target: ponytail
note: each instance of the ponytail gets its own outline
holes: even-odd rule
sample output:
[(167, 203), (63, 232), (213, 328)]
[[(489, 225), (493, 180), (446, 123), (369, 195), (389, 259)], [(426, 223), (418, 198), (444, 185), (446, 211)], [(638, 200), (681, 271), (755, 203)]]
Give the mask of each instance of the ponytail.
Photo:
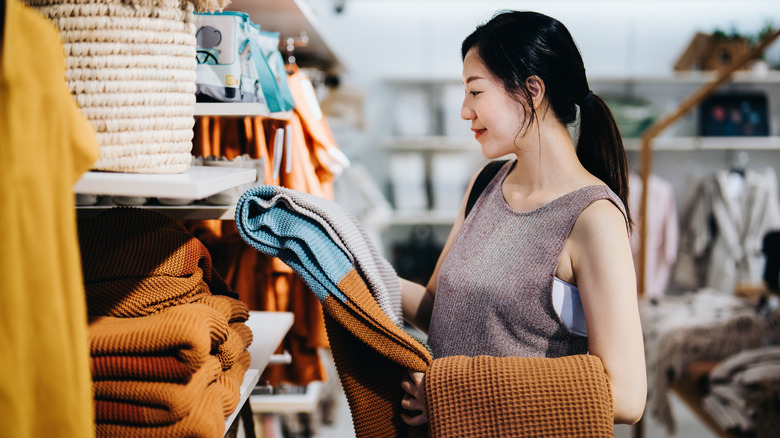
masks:
[(611, 112), (606, 103), (598, 96), (589, 92), (587, 96), (580, 101), (580, 132), (577, 147), (577, 155), (584, 168), (601, 180), (620, 198), (624, 205), (629, 227), (633, 227), (633, 223), (629, 209), (628, 198), (629, 193), (628, 180), (628, 163), (621, 135)]

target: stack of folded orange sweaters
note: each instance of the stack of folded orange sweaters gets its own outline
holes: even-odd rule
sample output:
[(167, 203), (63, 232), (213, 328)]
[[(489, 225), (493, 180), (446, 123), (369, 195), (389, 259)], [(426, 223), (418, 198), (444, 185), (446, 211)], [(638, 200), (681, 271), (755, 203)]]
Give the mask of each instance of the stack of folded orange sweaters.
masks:
[(153, 211), (129, 208), (115, 208), (89, 219), (79, 219), (79, 236), (88, 309), (90, 358), (93, 381), (96, 430), (96, 436), (149, 437), (219, 437), (225, 434), (225, 419), (236, 409), (240, 396), (240, 386), (252, 360), (247, 349), (252, 341), (252, 332), (245, 323), (249, 315), (248, 309), (213, 270), (209, 253), (177, 220)]

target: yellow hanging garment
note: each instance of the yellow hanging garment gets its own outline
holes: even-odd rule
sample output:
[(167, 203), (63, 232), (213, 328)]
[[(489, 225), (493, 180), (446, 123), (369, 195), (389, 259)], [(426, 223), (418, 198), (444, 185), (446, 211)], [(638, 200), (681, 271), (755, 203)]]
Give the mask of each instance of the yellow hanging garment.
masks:
[(12, 437), (89, 437), (94, 435), (92, 388), (88, 357), (86, 306), (76, 231), (73, 184), (98, 158), (98, 146), (93, 129), (82, 116), (65, 83), (65, 61), (61, 42), (54, 27), (37, 13), (15, 0), (7, 0), (0, 70), (0, 228), (5, 231), (0, 255), (0, 435)]

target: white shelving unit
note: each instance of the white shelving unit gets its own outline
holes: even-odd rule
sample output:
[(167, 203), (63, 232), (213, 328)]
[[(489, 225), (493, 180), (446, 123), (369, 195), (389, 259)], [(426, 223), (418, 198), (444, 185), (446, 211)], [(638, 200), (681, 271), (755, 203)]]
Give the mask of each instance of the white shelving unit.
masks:
[(256, 170), (245, 168), (232, 168), (201, 166), (192, 166), (187, 172), (175, 174), (141, 174), (91, 171), (84, 174), (74, 185), (74, 192), (81, 194), (177, 198), (201, 199), (237, 186), (255, 181), (256, 177)]
[(232, 116), (236, 117), (259, 116), (281, 120), (288, 120), (292, 115), (292, 111), (271, 113), (264, 107), (258, 103), (254, 102), (197, 102), (195, 105), (194, 116)]
[[(753, 91), (764, 91), (768, 96), (771, 136), (757, 137), (707, 137), (697, 136), (696, 117), (692, 115), (665, 135), (653, 140), (653, 150), (659, 157), (657, 171), (665, 178), (663, 165), (671, 165), (678, 174), (689, 162), (691, 170), (698, 175), (703, 174), (708, 170), (727, 167), (731, 151), (744, 150), (758, 157), (752, 166), (768, 165), (780, 170), (780, 160), (764, 160), (766, 156), (780, 149), (780, 137), (778, 112), (780, 99), (780, 71), (759, 72), (745, 71), (736, 73), (728, 84), (724, 85), (724, 90)], [(394, 135), (391, 131), (380, 142), (381, 151), (386, 157), (396, 153), (418, 152), (427, 157), (450, 152), (459, 153), (474, 152), (477, 161), (480, 157), (478, 144), (473, 138), (466, 135), (454, 137), (441, 134), (447, 122), (443, 119), (445, 112), (437, 98), (444, 96), (443, 90), (454, 87), (462, 86), (462, 79), (458, 75), (433, 77), (407, 76), (385, 77), (384, 81), (389, 96), (400, 90), (425, 93), (430, 103), (430, 119), (434, 125), (433, 135), (414, 136)], [(645, 98), (653, 103), (661, 113), (674, 106), (676, 102), (716, 77), (714, 72), (671, 72), (667, 75), (641, 76), (595, 76), (590, 78), (590, 84), (594, 91), (605, 96), (632, 96)], [(433, 211), (417, 213), (395, 212), (390, 224), (396, 226), (431, 225), (451, 225), (455, 217)], [(679, 176), (669, 181), (676, 184), (676, 194), (682, 203), (687, 189), (685, 185), (688, 181)], [(639, 138), (624, 138), (624, 145), (635, 157), (641, 146)], [(388, 118), (392, 119), (394, 108), (388, 107)]]
[(245, 374), (240, 389), (240, 398), (237, 407), (225, 421), (225, 431), (231, 426), (238, 416), (240, 410), (248, 400), (252, 390), (258, 383), (261, 372), (260, 370), (250, 368)]

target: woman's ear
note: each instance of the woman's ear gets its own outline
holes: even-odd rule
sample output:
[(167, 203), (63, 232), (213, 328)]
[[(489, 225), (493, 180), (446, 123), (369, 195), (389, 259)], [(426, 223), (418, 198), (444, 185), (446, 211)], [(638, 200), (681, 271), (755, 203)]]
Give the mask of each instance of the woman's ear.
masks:
[(535, 110), (539, 109), (543, 103), (545, 96), (545, 82), (539, 77), (535, 75), (526, 78), (526, 86), (532, 98), (533, 106)]

